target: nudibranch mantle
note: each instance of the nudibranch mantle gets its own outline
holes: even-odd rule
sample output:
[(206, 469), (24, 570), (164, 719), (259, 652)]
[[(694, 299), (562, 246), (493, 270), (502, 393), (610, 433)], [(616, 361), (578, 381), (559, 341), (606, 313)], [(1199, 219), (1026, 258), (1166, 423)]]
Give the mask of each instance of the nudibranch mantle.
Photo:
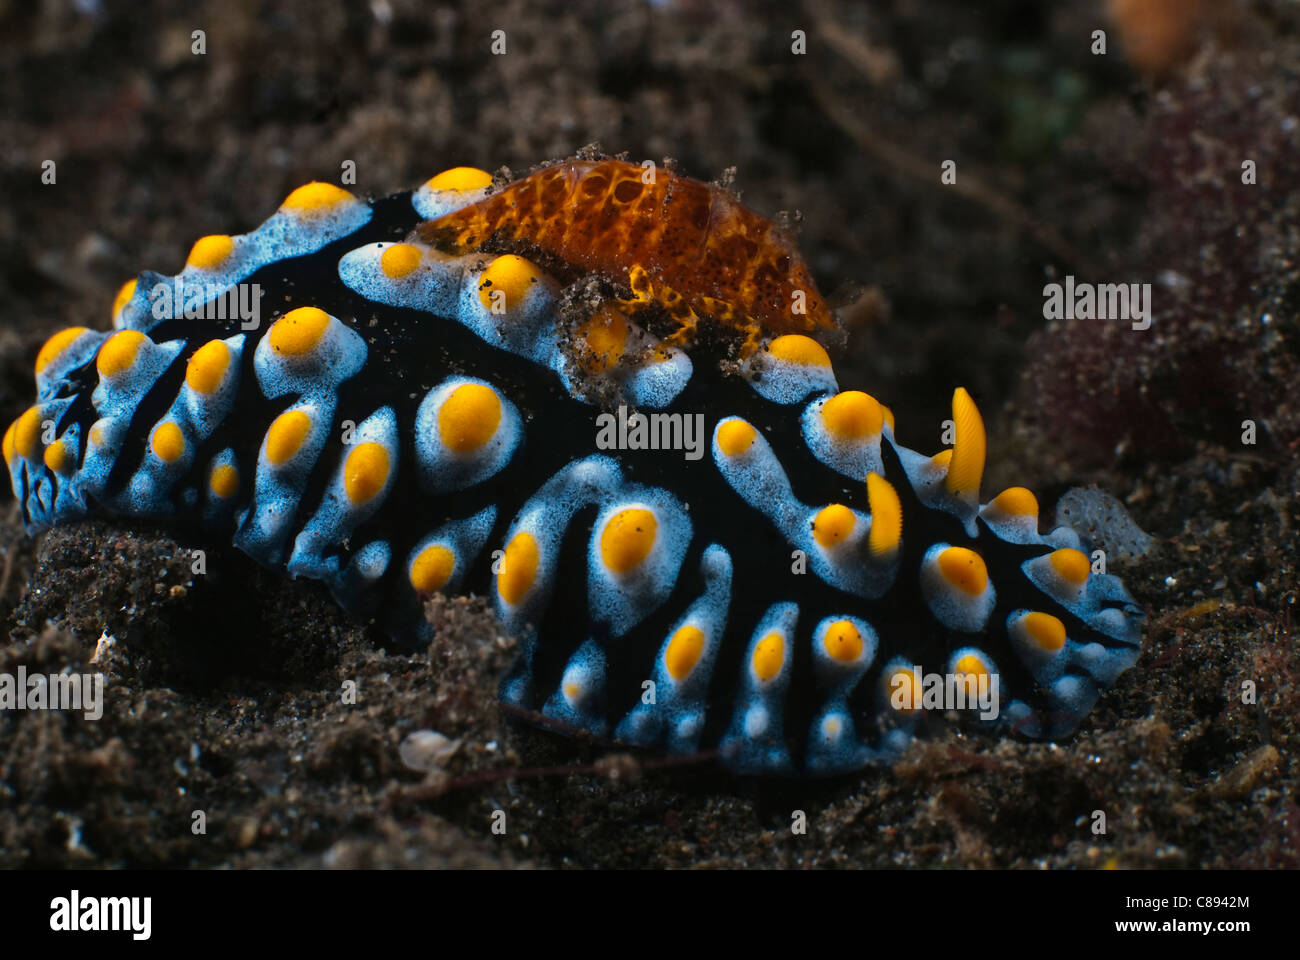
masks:
[[(288, 575), (323, 581), (342, 605), (405, 637), (428, 631), (420, 606), (432, 592), (484, 592), (523, 647), (517, 666), (502, 680), (502, 700), (562, 728), (685, 754), (715, 749), (722, 763), (745, 774), (838, 774), (898, 756), (931, 710), (932, 676), (996, 696), (985, 722), (1037, 738), (1066, 736), (1139, 654), (1143, 613), (1116, 577), (1096, 570), (1089, 544), (1066, 526), (1040, 534), (1037, 499), (1021, 487), (979, 502), (987, 439), (978, 409), (964, 388), (953, 392), (953, 446), (930, 457), (900, 444), (893, 411), (865, 392), (840, 387), (826, 349), (810, 336), (831, 322), (799, 255), (771, 226), (723, 192), (669, 172), (644, 185), (640, 167), (615, 161), (570, 161), (496, 190), (488, 173), (455, 167), (411, 191), (368, 203), (331, 184), (306, 184), (250, 234), (200, 238), (176, 277), (144, 272), (119, 292), (109, 333), (78, 326), (54, 334), (36, 357), (37, 401), (4, 432), (3, 457), (26, 523), (32, 530), (93, 515), (169, 518), (229, 537), (247, 555)], [(573, 313), (560, 278), (523, 253), (533, 248), (631, 290)], [(719, 365), (691, 350), (694, 332), (708, 322), (742, 334), (738, 361)], [(598, 421), (613, 406), (653, 441), (598, 446)], [(678, 324), (661, 338), (646, 319), (658, 309)]]

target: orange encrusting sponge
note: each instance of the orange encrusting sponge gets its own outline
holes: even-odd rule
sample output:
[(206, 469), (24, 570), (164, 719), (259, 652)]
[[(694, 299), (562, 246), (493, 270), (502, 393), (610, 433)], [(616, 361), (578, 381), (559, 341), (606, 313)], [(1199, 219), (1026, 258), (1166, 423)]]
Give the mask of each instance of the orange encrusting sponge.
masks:
[(773, 222), (740, 205), (727, 190), (657, 168), (650, 183), (646, 168), (625, 161), (571, 161), (544, 168), (475, 203), (418, 226), (419, 239), (440, 248), (461, 253), (476, 249), (492, 238), (528, 244), (584, 270), (626, 283), (640, 301), (659, 303), (690, 332), (703, 317), (756, 343), (761, 334), (778, 335), (833, 327), (830, 312), (799, 253)]

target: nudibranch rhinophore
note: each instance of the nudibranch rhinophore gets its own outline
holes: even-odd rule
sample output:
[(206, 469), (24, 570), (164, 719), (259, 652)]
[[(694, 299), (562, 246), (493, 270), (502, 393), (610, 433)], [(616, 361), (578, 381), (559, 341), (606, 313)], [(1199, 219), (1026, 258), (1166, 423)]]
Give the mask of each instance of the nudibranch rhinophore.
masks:
[[(893, 411), (865, 392), (841, 388), (825, 348), (811, 336), (833, 324), (799, 254), (777, 229), (722, 190), (670, 173), (605, 159), (558, 163), (501, 188), (484, 171), (454, 167), (414, 190), (369, 203), (332, 184), (307, 183), (252, 233), (200, 238), (176, 277), (144, 272), (123, 287), (112, 307), (112, 332), (77, 325), (53, 335), (36, 356), (37, 402), (3, 434), (3, 455), (25, 520), (32, 530), (92, 515), (167, 518), (225, 537), (267, 567), (324, 582), (343, 606), (407, 637), (427, 630), (420, 607), (430, 593), (485, 592), (523, 650), (501, 687), (502, 700), (574, 731), (684, 754), (715, 749), (722, 763), (745, 774), (838, 774), (898, 755), (930, 711), (976, 707), (983, 721), (1038, 738), (1067, 735), (1139, 654), (1143, 613), (1118, 579), (1095, 568), (1089, 545), (1069, 527), (1041, 534), (1035, 495), (1016, 487), (979, 502), (987, 442), (980, 413), (964, 388), (953, 392), (950, 447), (931, 457), (899, 444)], [(707, 363), (698, 333), (727, 333), (737, 348), (727, 363)], [(610, 296), (569, 297), (556, 276), (600, 277)]]

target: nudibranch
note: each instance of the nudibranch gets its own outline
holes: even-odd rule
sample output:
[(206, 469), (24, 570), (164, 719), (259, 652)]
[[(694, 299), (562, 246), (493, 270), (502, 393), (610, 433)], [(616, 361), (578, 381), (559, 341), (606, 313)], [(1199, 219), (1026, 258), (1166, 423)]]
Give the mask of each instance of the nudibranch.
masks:
[[(483, 592), (523, 651), (501, 686), (502, 700), (559, 728), (689, 755), (709, 751), (742, 774), (838, 774), (898, 756), (928, 715), (965, 693), (985, 723), (1037, 738), (1066, 736), (1139, 654), (1143, 613), (1116, 577), (1103, 572), (1082, 536), (1065, 526), (1040, 534), (1038, 501), (1022, 487), (979, 501), (987, 443), (980, 412), (964, 388), (953, 392), (950, 447), (931, 457), (901, 445), (893, 411), (869, 394), (840, 383), (817, 333), (831, 326), (830, 313), (788, 238), (725, 192), (665, 171), (646, 183), (643, 167), (606, 160), (563, 162), (498, 188), (484, 171), (454, 167), (412, 191), (369, 202), (324, 182), (299, 187), (253, 232), (200, 238), (177, 276), (143, 272), (117, 294), (108, 332), (78, 325), (54, 334), (36, 356), (37, 401), (3, 435), (3, 458), (30, 530), (94, 515), (160, 518), (226, 538), (254, 559), (287, 575), (322, 581), (344, 607), (410, 639), (421, 635), (421, 602), (432, 593)], [(694, 334), (708, 325), (735, 333), (747, 345), (727, 363), (710, 363)], [(560, 281), (601, 276), (615, 293), (574, 299)], [(654, 333), (655, 310), (677, 325)]]

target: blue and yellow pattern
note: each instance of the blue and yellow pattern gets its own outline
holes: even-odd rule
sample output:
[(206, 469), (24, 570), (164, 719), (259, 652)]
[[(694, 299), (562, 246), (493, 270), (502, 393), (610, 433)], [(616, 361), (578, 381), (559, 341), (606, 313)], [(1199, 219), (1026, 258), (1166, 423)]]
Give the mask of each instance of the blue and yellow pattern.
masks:
[[(595, 736), (683, 753), (715, 749), (723, 763), (744, 774), (837, 774), (897, 756), (924, 720), (918, 678), (931, 671), (999, 681), (1005, 705), (990, 722), (1034, 738), (1066, 736), (1140, 653), (1142, 612), (1116, 577), (1094, 571), (1088, 543), (1067, 527), (1040, 534), (1037, 499), (1018, 487), (979, 502), (987, 439), (977, 406), (964, 388), (953, 392), (953, 446), (931, 456), (901, 445), (893, 411), (871, 395), (839, 383), (825, 347), (802, 333), (765, 338), (757, 351), (721, 364), (655, 336), (654, 312), (623, 310), (630, 300), (566, 297), (571, 281), (514, 252), (451, 254), (419, 242), (413, 227), (489, 195), (490, 175), (456, 167), (413, 191), (368, 203), (331, 184), (306, 184), (251, 234), (200, 238), (175, 278), (144, 272), (118, 293), (108, 334), (78, 325), (53, 335), (36, 358), (37, 402), (4, 433), (2, 456), (31, 530), (92, 515), (163, 517), (229, 538), (249, 556), (290, 576), (322, 580), (347, 610), (376, 617), (397, 636), (419, 636), (421, 600), (436, 591), (487, 593), (505, 627), (522, 639), (522, 655), (500, 690), (506, 703)], [(699, 417), (701, 457), (668, 448), (600, 449), (597, 417), (621, 406), (675, 427)], [(194, 318), (192, 309), (250, 283), (267, 317)]]

